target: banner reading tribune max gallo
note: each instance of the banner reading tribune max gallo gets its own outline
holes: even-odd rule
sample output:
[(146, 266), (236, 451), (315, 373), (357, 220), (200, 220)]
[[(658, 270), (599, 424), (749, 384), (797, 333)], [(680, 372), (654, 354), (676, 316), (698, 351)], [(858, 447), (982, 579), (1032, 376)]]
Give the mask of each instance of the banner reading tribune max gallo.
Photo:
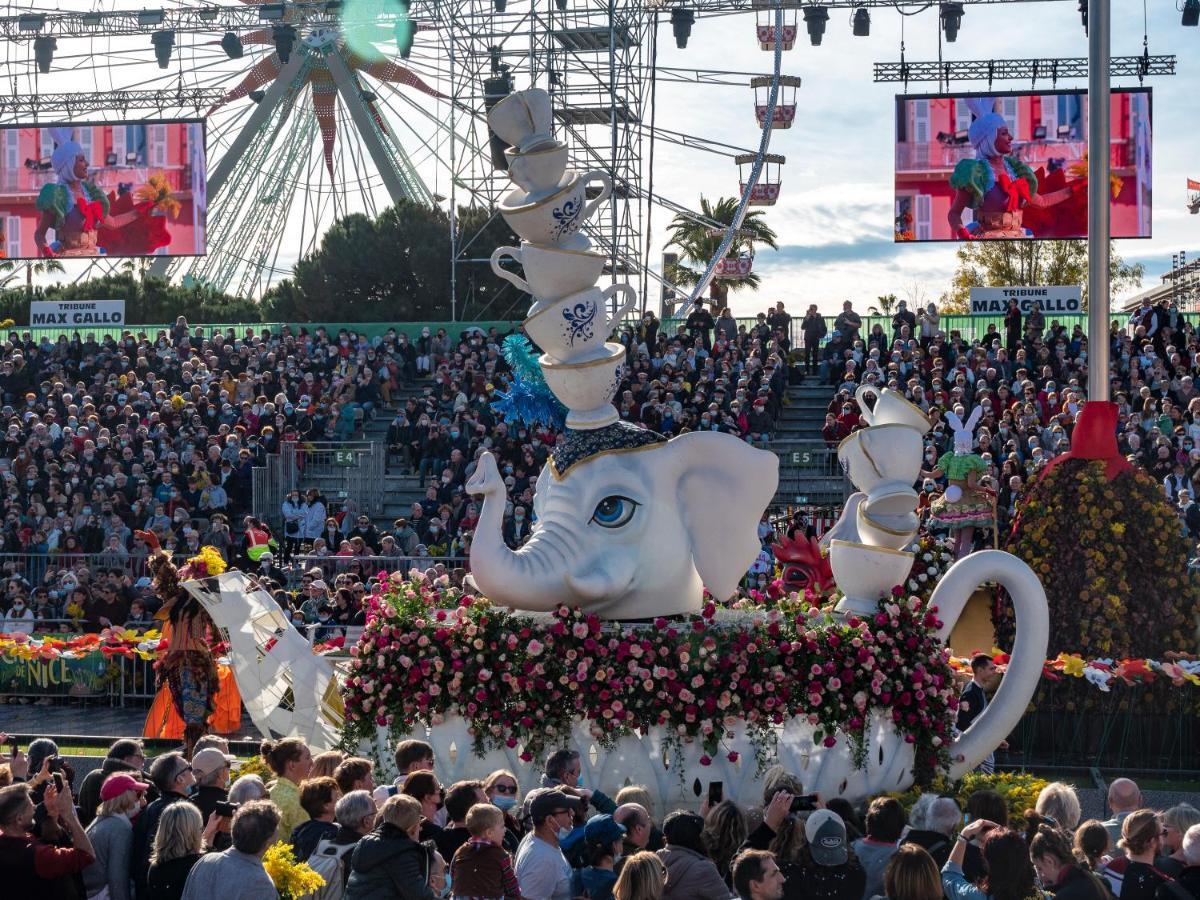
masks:
[(125, 300), (99, 300), (95, 301), (36, 301), (30, 303), (30, 327), (60, 326), (71, 327), (102, 326), (121, 326), (126, 324), (125, 311)]
[(1007, 311), (1010, 300), (1017, 299), (1022, 315), (1027, 315), (1036, 304), (1041, 306), (1043, 313), (1047, 315), (1073, 313), (1082, 313), (1081, 288), (1077, 286), (1009, 287), (973, 287), (969, 290), (971, 315), (1002, 315)]

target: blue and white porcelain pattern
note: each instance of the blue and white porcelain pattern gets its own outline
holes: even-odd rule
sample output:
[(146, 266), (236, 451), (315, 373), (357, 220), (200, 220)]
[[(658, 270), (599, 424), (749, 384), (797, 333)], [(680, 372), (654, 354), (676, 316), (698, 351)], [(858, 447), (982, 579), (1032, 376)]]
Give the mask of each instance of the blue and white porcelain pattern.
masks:
[(561, 311), (564, 320), (563, 337), (569, 347), (575, 347), (576, 340), (589, 341), (594, 337), (594, 329), (598, 312), (597, 306), (594, 302), (583, 301)]
[(554, 241), (561, 241), (578, 231), (582, 223), (582, 213), (586, 205), (586, 199), (571, 197), (561, 206), (556, 206), (551, 213), (554, 220)]

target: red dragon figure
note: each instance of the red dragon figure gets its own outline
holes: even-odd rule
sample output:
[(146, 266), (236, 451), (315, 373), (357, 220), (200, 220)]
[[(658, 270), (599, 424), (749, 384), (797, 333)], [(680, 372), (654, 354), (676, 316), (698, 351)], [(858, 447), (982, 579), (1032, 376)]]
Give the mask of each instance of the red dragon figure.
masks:
[(782, 566), (781, 576), (771, 585), (770, 594), (774, 600), (791, 592), (801, 593), (810, 592), (819, 597), (827, 595), (832, 591), (835, 585), (830, 563), (826, 557), (822, 555), (818, 540), (814, 537), (804, 537), (797, 535), (794, 539), (783, 535), (772, 547), (773, 554)]

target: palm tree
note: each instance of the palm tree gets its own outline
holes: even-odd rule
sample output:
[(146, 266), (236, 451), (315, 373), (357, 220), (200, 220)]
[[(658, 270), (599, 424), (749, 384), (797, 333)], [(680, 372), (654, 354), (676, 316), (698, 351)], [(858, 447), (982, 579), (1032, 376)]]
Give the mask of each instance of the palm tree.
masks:
[[(666, 278), (677, 285), (692, 286), (698, 284), (707, 266), (719, 249), (724, 233), (685, 215), (676, 213), (669, 228), (670, 239), (667, 246), (680, 250), (680, 262), (669, 265), (664, 273)], [(749, 252), (756, 241), (777, 250), (776, 234), (763, 220), (762, 211), (748, 211), (737, 234), (729, 247), (726, 258), (737, 258), (741, 253)], [(712, 302), (718, 309), (725, 305), (729, 291), (745, 287), (757, 289), (761, 283), (759, 275), (753, 272), (747, 276), (734, 278), (712, 279), (709, 285), (709, 295)], [(702, 218), (728, 226), (732, 223), (739, 204), (739, 198), (721, 198), (714, 205), (702, 197), (700, 201)]]
[(877, 299), (879, 304), (868, 307), (868, 314), (876, 316), (882, 316), (890, 318), (898, 303), (898, 299), (895, 294), (881, 295)]
[(9, 273), (0, 279), (0, 291), (7, 290), (12, 283), (19, 277), (16, 272), (17, 264), (11, 260), (0, 260), (0, 272)]
[(49, 258), (26, 262), (27, 295), (32, 300), (33, 287), (32, 282), (33, 274), (41, 274), (61, 273), (65, 271), (63, 264), (57, 259)]

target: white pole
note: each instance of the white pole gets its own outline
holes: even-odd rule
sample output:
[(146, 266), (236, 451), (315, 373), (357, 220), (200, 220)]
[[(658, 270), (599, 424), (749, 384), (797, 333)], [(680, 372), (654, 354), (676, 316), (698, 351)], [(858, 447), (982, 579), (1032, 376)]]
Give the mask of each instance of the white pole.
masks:
[(1110, 273), (1109, 268), (1110, 210), (1110, 0), (1089, 0), (1088, 166), (1088, 399), (1109, 401), (1109, 365)]

